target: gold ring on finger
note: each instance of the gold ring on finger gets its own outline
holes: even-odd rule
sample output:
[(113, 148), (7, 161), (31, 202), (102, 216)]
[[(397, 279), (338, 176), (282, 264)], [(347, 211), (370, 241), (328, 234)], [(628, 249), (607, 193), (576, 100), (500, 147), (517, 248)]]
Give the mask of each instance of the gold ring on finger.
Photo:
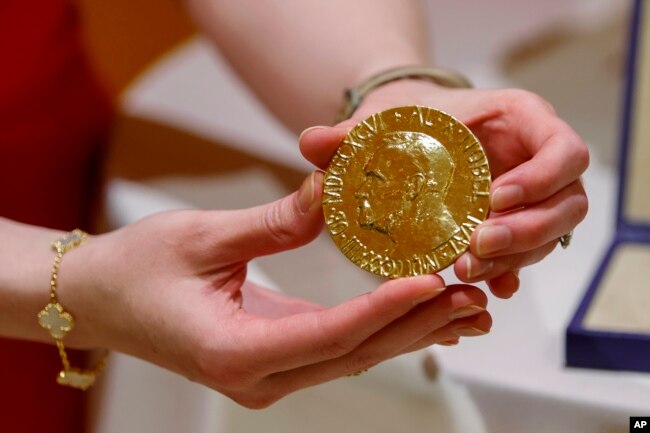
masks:
[(571, 242), (573, 234), (573, 230), (559, 237), (559, 242), (561, 246), (563, 249), (567, 249)]
[(364, 373), (368, 371), (367, 367), (366, 369), (364, 369), (358, 370), (352, 373), (348, 374), (347, 373), (347, 377), (352, 377), (359, 376)]

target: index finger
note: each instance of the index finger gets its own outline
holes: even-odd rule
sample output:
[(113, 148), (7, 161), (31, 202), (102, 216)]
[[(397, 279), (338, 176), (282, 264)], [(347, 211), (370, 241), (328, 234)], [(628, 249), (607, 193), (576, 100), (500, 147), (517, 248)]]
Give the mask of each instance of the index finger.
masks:
[(530, 160), (522, 163), (501, 176), (494, 181), (491, 188), (491, 209), (496, 212), (502, 212), (518, 207), (541, 202), (576, 180), (587, 169), (589, 162), (589, 153), (586, 145), (577, 133), (560, 119), (554, 118), (546, 122), (542, 121), (530, 121), (531, 128), (521, 131), (519, 136), (533, 156)]
[(258, 358), (264, 360), (263, 367), (269, 373), (286, 370), (339, 357), (353, 350), (372, 335), (390, 323), (407, 313), (417, 305), (438, 295), (445, 290), (444, 280), (436, 275), (425, 275), (388, 281), (373, 291), (353, 299), (330, 309), (293, 315), (273, 321), (266, 321), (257, 328), (258, 337), (247, 339), (255, 346), (248, 348), (258, 354)]

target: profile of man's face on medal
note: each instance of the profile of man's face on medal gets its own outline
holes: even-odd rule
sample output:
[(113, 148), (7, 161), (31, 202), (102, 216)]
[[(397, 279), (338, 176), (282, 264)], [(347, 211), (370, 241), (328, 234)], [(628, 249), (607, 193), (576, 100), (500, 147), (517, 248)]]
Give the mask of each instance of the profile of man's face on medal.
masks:
[(427, 237), (435, 245), (442, 243), (452, 237), (459, 227), (444, 203), (455, 167), (452, 159), (445, 147), (439, 142), (426, 134), (417, 132), (391, 132), (382, 137), (384, 145), (371, 155), (364, 168), (364, 179), (355, 193), (358, 206), (358, 223), (361, 228), (372, 231), (390, 240), (390, 246), (386, 252), (396, 252), (420, 237)]

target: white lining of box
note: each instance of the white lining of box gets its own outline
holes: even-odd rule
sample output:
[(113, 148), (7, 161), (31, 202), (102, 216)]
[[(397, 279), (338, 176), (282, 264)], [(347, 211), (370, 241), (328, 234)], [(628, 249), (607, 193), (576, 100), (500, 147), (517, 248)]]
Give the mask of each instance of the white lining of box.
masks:
[(628, 151), (628, 165), (625, 207), (625, 215), (631, 221), (644, 224), (650, 224), (650, 78), (650, 34), (650, 5), (644, 5), (642, 22), (648, 24), (641, 26), (642, 33), (637, 39), (639, 46), (636, 47), (637, 59), (634, 105), (631, 113), (634, 113)]
[(622, 331), (640, 333), (650, 333), (650, 283), (648, 270), (650, 270), (650, 246), (638, 244), (624, 244), (615, 251), (595, 297), (583, 322), (583, 326), (588, 329), (610, 331)]

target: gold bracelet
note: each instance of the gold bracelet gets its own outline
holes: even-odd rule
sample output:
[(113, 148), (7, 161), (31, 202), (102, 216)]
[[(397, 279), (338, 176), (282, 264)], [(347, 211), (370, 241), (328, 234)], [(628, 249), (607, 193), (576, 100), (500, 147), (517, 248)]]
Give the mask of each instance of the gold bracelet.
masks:
[(106, 353), (93, 369), (82, 369), (71, 367), (63, 342), (64, 336), (74, 328), (74, 317), (68, 312), (63, 307), (58, 301), (57, 292), (57, 279), (59, 267), (64, 253), (84, 243), (87, 238), (87, 234), (77, 228), (52, 243), (51, 247), (56, 253), (51, 272), (50, 289), (50, 301), (37, 315), (39, 324), (48, 331), (56, 343), (63, 367), (56, 379), (58, 384), (85, 390), (94, 384), (97, 376), (105, 366), (107, 354)]
[(384, 84), (401, 79), (421, 79), (433, 82), (446, 87), (455, 88), (467, 88), (472, 87), (471, 82), (461, 74), (455, 71), (435, 68), (412, 66), (407, 66), (389, 69), (374, 75), (355, 88), (347, 89), (344, 94), (344, 103), (337, 117), (337, 123), (349, 118), (359, 106), (367, 94), (374, 89)]

